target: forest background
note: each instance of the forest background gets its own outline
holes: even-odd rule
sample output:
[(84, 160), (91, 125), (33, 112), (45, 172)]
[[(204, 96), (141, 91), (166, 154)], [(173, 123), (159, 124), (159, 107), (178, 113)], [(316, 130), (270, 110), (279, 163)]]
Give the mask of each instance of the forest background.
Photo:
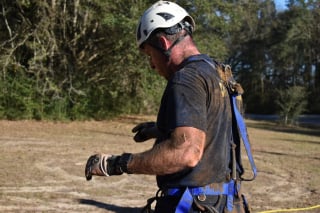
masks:
[[(151, 70), (146, 59), (139, 51), (136, 45), (135, 34), (137, 23), (143, 11), (156, 1), (140, 0), (115, 1), (111, 0), (0, 0), (0, 119), (16, 120), (21, 119), (52, 120), (85, 120), (90, 119), (101, 120), (121, 114), (156, 114), (166, 81), (157, 75), (155, 71)], [(217, 60), (231, 65), (236, 79), (245, 88), (244, 99), (246, 113), (277, 114), (291, 124), (300, 113), (320, 114), (320, 6), (318, 0), (286, 0), (286, 10), (277, 11), (273, 0), (191, 0), (175, 0), (194, 17), (196, 24), (194, 38), (201, 52), (209, 55)]]

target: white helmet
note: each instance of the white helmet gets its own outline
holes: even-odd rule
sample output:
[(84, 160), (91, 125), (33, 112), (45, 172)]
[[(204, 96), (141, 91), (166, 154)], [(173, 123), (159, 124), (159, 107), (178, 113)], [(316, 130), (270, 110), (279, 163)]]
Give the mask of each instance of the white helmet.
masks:
[(195, 23), (193, 19), (186, 11), (186, 10), (181, 7), (175, 3), (167, 1), (158, 1), (145, 11), (140, 20), (136, 32), (136, 36), (138, 47), (147, 40), (153, 31), (160, 28), (169, 28), (179, 23), (183, 20), (186, 19), (192, 27), (193, 31), (195, 27)]

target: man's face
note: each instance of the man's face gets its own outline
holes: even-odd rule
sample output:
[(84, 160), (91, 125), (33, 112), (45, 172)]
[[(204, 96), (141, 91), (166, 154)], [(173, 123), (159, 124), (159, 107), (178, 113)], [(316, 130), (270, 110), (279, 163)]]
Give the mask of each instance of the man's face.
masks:
[(156, 70), (160, 76), (162, 76), (167, 79), (169, 78), (170, 72), (168, 64), (168, 61), (166, 56), (158, 50), (151, 46), (147, 44), (145, 44), (143, 50), (142, 50), (148, 57), (150, 65), (151, 68)]

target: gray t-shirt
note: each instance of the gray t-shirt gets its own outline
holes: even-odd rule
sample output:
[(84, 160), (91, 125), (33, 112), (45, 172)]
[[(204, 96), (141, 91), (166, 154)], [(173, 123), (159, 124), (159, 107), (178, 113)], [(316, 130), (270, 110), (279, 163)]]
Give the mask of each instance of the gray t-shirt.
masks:
[(163, 95), (157, 119), (157, 126), (166, 137), (157, 139), (156, 143), (161, 143), (164, 139), (169, 138), (171, 133), (176, 127), (187, 126), (196, 128), (202, 130), (206, 133), (206, 142), (203, 156), (198, 165), (191, 169), (187, 169), (173, 174), (161, 176), (157, 176), (157, 183), (160, 188), (191, 186), (203, 186), (212, 183), (217, 183), (224, 182), (229, 172), (230, 143), (232, 136), (232, 115), (229, 96), (227, 91), (221, 82), (217, 72), (211, 65), (203, 60), (208, 60), (215, 64), (215, 62), (206, 55), (201, 54), (190, 57), (183, 62), (180, 70), (174, 73), (172, 77), (168, 82)]

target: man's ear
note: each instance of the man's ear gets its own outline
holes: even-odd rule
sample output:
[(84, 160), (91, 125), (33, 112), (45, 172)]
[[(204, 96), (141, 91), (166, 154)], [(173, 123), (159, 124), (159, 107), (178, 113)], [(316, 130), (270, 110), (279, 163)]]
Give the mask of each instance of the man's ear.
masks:
[(171, 43), (165, 36), (161, 36), (160, 35), (159, 40), (161, 46), (164, 50), (168, 50), (170, 48), (171, 44)]

